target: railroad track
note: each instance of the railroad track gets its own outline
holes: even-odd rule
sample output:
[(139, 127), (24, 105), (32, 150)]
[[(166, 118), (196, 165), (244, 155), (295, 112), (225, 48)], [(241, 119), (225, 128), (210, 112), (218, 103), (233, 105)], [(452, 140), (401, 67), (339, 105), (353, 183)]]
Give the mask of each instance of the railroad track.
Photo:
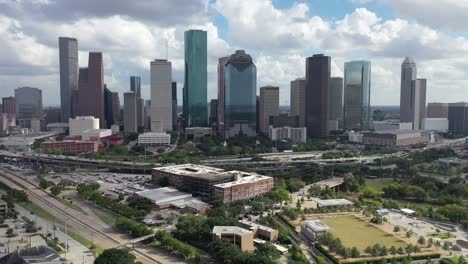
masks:
[[(44, 203), (49, 206), (55, 210), (60, 212), (71, 220), (88, 229), (92, 231), (102, 237), (109, 240), (118, 245), (122, 244), (123, 242), (115, 238), (85, 222), (71, 215), (67, 212), (33, 191), (33, 190), (37, 190), (44, 191), (27, 181), (15, 175), (6, 169), (0, 167), (0, 175), (10, 182), (24, 190), (30, 195)], [(137, 249), (133, 249), (132, 252), (137, 256), (152, 263), (156, 263), (160, 264), (163, 263), (156, 260), (149, 255)]]

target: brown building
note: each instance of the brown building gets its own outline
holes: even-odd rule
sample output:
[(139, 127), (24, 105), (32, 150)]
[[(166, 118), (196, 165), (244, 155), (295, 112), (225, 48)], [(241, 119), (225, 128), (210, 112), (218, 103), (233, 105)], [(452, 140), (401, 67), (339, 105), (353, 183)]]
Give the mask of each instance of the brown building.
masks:
[(278, 238), (279, 233), (278, 230), (265, 226), (257, 224), (253, 222), (244, 219), (239, 221), (239, 226), (248, 230), (252, 231), (255, 238), (258, 238), (267, 241), (276, 241)]
[(218, 71), (217, 69), (218, 75), (218, 106), (217, 104), (218, 110), (217, 109), (218, 119), (218, 127), (219, 131), (224, 131), (224, 118), (225, 96), (225, 72), (224, 68), (230, 57), (228, 56), (226, 57), (222, 57), (218, 59)]
[(11, 97), (6, 97), (2, 98), (2, 112), (4, 113), (11, 114), (15, 114), (16, 112), (16, 106), (15, 97), (9, 96)]
[(448, 118), (448, 114), (449, 104), (447, 103), (428, 103), (426, 113), (426, 117), (429, 118)]
[(223, 198), (223, 202), (232, 202), (242, 200), (250, 199), (255, 197), (266, 193), (273, 189), (274, 185), (274, 179), (271, 177), (256, 174), (237, 171), (229, 171), (228, 174), (234, 175), (234, 181), (214, 185), (214, 195)]
[(251, 252), (255, 250), (254, 245), (254, 237), (253, 232), (240, 227), (234, 226), (214, 226), (212, 232), (213, 240), (217, 240), (221, 239), (229, 241), (239, 246), (242, 252)]
[(331, 72), (331, 57), (321, 54), (317, 54), (306, 59), (306, 80), (305, 103), (305, 113), (307, 132), (309, 138), (327, 137), (329, 134), (328, 128), (329, 106), (330, 72)]
[(93, 152), (97, 152), (99, 148), (99, 141), (81, 141), (66, 140), (62, 141), (50, 141), (41, 143), (41, 149), (46, 153), (52, 151), (61, 151), (65, 153), (76, 153)]
[(90, 52), (89, 57), (88, 68), (80, 68), (79, 73), (79, 81), (78, 104), (78, 112), (80, 116), (93, 116), (100, 119), (100, 126), (105, 127), (104, 95), (104, 74), (102, 53), (98, 52)]
[(279, 87), (267, 86), (260, 88), (260, 92), (259, 119), (259, 131), (263, 134), (268, 135), (269, 133), (270, 117), (279, 115)]
[(305, 78), (299, 78), (290, 82), (290, 115), (293, 116), (298, 116), (299, 118), (299, 126), (303, 127), (305, 124), (305, 94), (306, 82)]
[(450, 131), (456, 134), (468, 134), (468, 102), (461, 102), (457, 103), (450, 103), (448, 109), (449, 131)]

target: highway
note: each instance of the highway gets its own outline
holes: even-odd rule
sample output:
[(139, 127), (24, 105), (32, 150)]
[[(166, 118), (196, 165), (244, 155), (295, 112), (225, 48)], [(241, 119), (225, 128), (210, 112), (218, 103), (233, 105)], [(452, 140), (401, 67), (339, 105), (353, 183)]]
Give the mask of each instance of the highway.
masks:
[[(126, 243), (126, 239), (120, 234), (114, 232), (112, 228), (105, 225), (102, 221), (98, 221), (90, 216), (74, 210), (52, 197), (47, 193), (38, 187), (14, 174), (10, 170), (0, 167), (0, 181), (10, 188), (26, 191), (30, 200), (34, 203), (54, 216), (60, 221), (67, 222), (70, 229), (92, 241), (96, 244), (104, 248), (111, 248), (118, 247)], [(139, 261), (146, 263), (173, 263), (180, 262), (179, 259), (172, 258), (171, 256), (167, 256), (148, 254), (140, 250), (136, 244), (136, 248), (132, 251)]]

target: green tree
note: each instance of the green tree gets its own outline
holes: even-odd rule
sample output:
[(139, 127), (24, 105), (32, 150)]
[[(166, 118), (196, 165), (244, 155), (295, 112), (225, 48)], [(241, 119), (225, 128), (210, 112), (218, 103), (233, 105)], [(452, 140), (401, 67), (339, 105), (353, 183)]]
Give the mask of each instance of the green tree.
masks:
[(94, 264), (134, 264), (136, 259), (134, 255), (130, 254), (128, 250), (124, 249), (118, 249), (114, 248), (112, 249), (108, 249), (104, 250), (102, 254), (95, 260)]
[(54, 186), (50, 188), (51, 194), (54, 196), (58, 196), (61, 192), (62, 191), (61, 187), (57, 186)]
[(276, 248), (275, 246), (268, 242), (264, 243), (263, 243), (256, 246), (255, 253), (260, 256), (269, 257), (273, 259), (277, 259), (280, 257), (280, 253), (279, 252)]
[(358, 258), (360, 255), (360, 253), (358, 249), (357, 250), (357, 246), (356, 248), (355, 246), (351, 248), (350, 255), (353, 258)]
[(417, 242), (419, 243), (417, 244), (424, 245), (426, 244), (426, 241), (424, 237), (422, 236), (420, 236)]
[(396, 232), (400, 232), (400, 230), (401, 230), (399, 226), (395, 226), (393, 229), (393, 232), (398, 233)]

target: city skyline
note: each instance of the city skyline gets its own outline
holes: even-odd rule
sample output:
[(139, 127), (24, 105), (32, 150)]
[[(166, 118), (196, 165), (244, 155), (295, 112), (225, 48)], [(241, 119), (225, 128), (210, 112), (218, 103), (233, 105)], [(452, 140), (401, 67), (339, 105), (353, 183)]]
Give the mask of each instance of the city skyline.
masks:
[[(428, 101), (455, 102), (464, 94), (463, 85), (468, 79), (464, 57), (468, 41), (464, 34), (466, 28), (453, 22), (454, 18), (447, 17), (440, 26), (434, 25), (422, 15), (404, 11), (405, 5), (419, 5), (410, 1), (369, 1), (365, 4), (358, 4), (345, 0), (327, 4), (311, 1), (296, 3), (289, 1), (251, 1), (244, 6), (228, 1), (217, 0), (209, 3), (193, 1), (176, 14), (170, 13), (152, 18), (145, 12), (121, 2), (105, 13), (98, 13), (81, 5), (74, 6), (73, 16), (41, 18), (31, 24), (34, 12), (45, 13), (70, 6), (70, 1), (62, 1), (58, 4), (44, 2), (29, 5), (24, 2), (16, 3), (2, 3), (0, 17), (6, 26), (2, 35), (8, 48), (4, 50), (10, 53), (3, 62), (1, 92), (3, 97), (9, 96), (16, 87), (31, 86), (41, 88), (44, 93), (44, 105), (59, 105), (58, 36), (66, 36), (78, 39), (80, 67), (87, 64), (86, 51), (101, 51), (104, 55), (106, 82), (110, 89), (119, 92), (120, 96), (128, 89), (128, 76), (133, 75), (142, 75), (142, 97), (149, 99), (149, 61), (167, 56), (173, 63), (174, 81), (178, 82), (179, 104), (181, 100), (183, 81), (183, 32), (190, 29), (203, 29), (208, 31), (208, 101), (217, 95), (216, 67), (218, 58), (233, 53), (236, 48), (244, 49), (252, 56), (258, 67), (258, 77), (257, 94), (261, 86), (271, 85), (280, 87), (280, 105), (289, 105), (289, 82), (303, 76), (304, 58), (318, 52), (332, 56), (332, 76), (343, 77), (344, 61), (363, 59), (371, 61), (373, 65), (373, 90), (380, 92), (372, 94), (371, 105), (399, 105), (399, 73), (402, 57), (413, 56), (417, 61), (421, 76), (428, 79)], [(425, 9), (432, 10), (440, 6), (457, 13), (464, 9), (455, 3), (425, 2)], [(246, 19), (257, 26), (250, 29), (246, 23), (238, 19), (234, 10), (249, 10), (253, 10)], [(25, 30), (25, 35), (20, 38), (12, 38), (12, 30)], [(159, 8), (168, 11), (174, 3), (168, 3)], [(261, 25), (255, 22), (270, 18), (268, 25)], [(330, 11), (338, 2), (343, 8), (338, 11)], [(59, 25), (55, 28), (49, 28), (47, 22), (53, 21)], [(141, 34), (128, 33), (121, 28), (129, 28)], [(280, 21), (285, 25), (290, 25), (290, 30), (284, 29)], [(277, 26), (276, 33), (270, 30)], [(266, 36), (271, 37), (271, 41), (266, 41)], [(425, 35), (429, 41), (423, 41)]]

